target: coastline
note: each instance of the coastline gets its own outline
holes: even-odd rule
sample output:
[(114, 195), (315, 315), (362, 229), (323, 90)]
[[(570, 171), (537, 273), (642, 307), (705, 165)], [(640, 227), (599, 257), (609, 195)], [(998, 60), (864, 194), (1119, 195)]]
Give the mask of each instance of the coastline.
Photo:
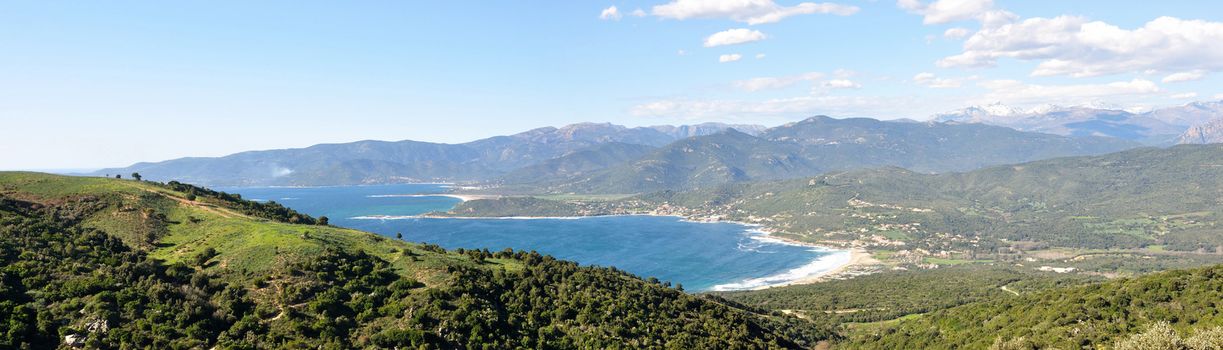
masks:
[(777, 287), (796, 285), (811, 284), (837, 279), (843, 279), (839, 277), (852, 277), (845, 274), (852, 268), (862, 266), (880, 264), (878, 260), (874, 259), (868, 251), (862, 248), (855, 247), (848, 250), (850, 256), (848, 261), (831, 269), (799, 279), (784, 283), (756, 288), (752, 290), (759, 290)]
[[(573, 220), (587, 218), (630, 216), (674, 217), (686, 222), (699, 223), (729, 223), (743, 226), (758, 239), (769, 241), (773, 243), (807, 247), (814, 249), (829, 251), (833, 253), (815, 259), (810, 263), (779, 274), (759, 277), (737, 282), (726, 283), (718, 286), (730, 286), (778, 278), (783, 275), (806, 269), (815, 269), (811, 273), (778, 282), (746, 287), (712, 291), (734, 291), (757, 290), (786, 286), (807, 284), (852, 277), (850, 272), (860, 267), (880, 264), (866, 249), (858, 247), (844, 248), (817, 244), (773, 235), (774, 230), (762, 224), (725, 220), (721, 220), (672, 214), (661, 214), (644, 213), (640, 214), (619, 214), (576, 216), (512, 216), (490, 217), (458, 217), (434, 215), (353, 217), (353, 219), (389, 220), (426, 218), (484, 220)], [(836, 258), (841, 251), (849, 256), (842, 261), (837, 261), (835, 265), (825, 266), (826, 260)]]
[(377, 195), (372, 195), (366, 196), (372, 198), (381, 198), (404, 197), (447, 197), (459, 199), (464, 202), (473, 200), (492, 199), (497, 199), (501, 196), (495, 195), (458, 194), (446, 193), (440, 193), (436, 194), (399, 194)]

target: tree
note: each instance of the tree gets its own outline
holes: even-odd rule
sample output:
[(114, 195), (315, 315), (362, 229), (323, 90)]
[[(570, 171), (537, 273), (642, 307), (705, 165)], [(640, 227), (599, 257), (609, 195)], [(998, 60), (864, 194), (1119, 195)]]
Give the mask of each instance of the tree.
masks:
[(206, 267), (207, 262), (211, 259), (219, 254), (216, 249), (212, 247), (208, 247), (203, 251), (198, 254), (194, 257), (194, 262), (196, 266), (202, 267)]
[(325, 216), (320, 216), (317, 221), (318, 225), (320, 225), (325, 226), (329, 224), (329, 218)]
[(131, 175), (131, 177), (135, 179), (137, 181), (141, 181), (142, 176), (137, 172), (133, 172)]
[(120, 179), (122, 178), (120, 174), (116, 174), (115, 177), (115, 179)]
[(403, 236), (401, 232), (397, 232), (396, 237), (398, 239), (402, 240), (403, 238)]

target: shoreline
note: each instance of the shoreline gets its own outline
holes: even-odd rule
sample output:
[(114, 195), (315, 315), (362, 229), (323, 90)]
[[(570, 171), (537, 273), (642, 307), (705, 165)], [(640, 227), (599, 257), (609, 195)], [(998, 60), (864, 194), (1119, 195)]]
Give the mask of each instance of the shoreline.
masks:
[(857, 246), (848, 250), (850, 256), (848, 261), (831, 269), (799, 279), (783, 283), (755, 288), (751, 290), (760, 290), (778, 287), (797, 285), (812, 284), (836, 279), (848, 272), (851, 268), (859, 266), (878, 265), (879, 261), (873, 258), (871, 254), (866, 250)]
[(458, 194), (446, 193), (440, 193), (436, 194), (398, 194), (376, 195), (369, 195), (368, 198), (385, 198), (406, 197), (410, 197), (414, 198), (419, 197), (447, 197), (459, 199), (464, 202), (469, 201), (487, 199), (497, 199), (501, 197), (497, 195)]
[(810, 274), (780, 282), (748, 287), (725, 290), (708, 290), (712, 292), (722, 292), (760, 290), (769, 288), (816, 283), (836, 279), (843, 276), (853, 268), (880, 264), (866, 249), (859, 247), (844, 248), (801, 241), (790, 238), (773, 235), (774, 230), (762, 224), (750, 223), (728, 220), (712, 220), (705, 218), (671, 214), (619, 214), (576, 216), (510, 216), (488, 217), (462, 217), (431, 215), (399, 216), (377, 216), (355, 217), (351, 219), (386, 220), (430, 218), (437, 219), (498, 220), (572, 220), (590, 218), (636, 216), (674, 217), (686, 222), (697, 223), (728, 223), (744, 226), (748, 232), (763, 240), (772, 241), (772, 243), (799, 246), (828, 251), (833, 253), (818, 258), (805, 265), (776, 274), (721, 284), (717, 286), (731, 285), (772, 278), (817, 264), (841, 251), (849, 255), (846, 260), (828, 268), (822, 268)]

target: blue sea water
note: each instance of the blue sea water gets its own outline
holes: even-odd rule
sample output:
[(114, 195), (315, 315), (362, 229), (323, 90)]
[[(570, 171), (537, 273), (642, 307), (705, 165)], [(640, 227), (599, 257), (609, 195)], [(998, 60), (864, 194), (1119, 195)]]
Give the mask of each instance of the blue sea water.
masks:
[(510, 248), (535, 251), (588, 265), (611, 266), (642, 276), (678, 283), (693, 291), (746, 289), (783, 283), (828, 270), (848, 261), (848, 252), (793, 245), (770, 238), (749, 226), (732, 223), (696, 223), (673, 217), (649, 216), (615, 216), (580, 218), (525, 219), (460, 219), (415, 217), (426, 212), (448, 210), (461, 201), (455, 198), (433, 195), (447, 192), (445, 185), (428, 184), (293, 188), (289, 187), (221, 188), (251, 200), (274, 201), (315, 216), (327, 216), (332, 224), (376, 233), (391, 237), (401, 232), (405, 240), (438, 244), (447, 248), (487, 249), (494, 251)]

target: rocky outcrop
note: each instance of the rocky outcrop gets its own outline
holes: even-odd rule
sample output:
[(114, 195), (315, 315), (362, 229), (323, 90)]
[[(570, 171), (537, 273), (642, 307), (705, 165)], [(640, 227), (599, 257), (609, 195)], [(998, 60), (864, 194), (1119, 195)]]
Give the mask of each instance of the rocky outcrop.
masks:
[(1177, 139), (1177, 144), (1200, 144), (1223, 143), (1223, 118), (1219, 118), (1207, 123), (1195, 126), (1190, 128)]

